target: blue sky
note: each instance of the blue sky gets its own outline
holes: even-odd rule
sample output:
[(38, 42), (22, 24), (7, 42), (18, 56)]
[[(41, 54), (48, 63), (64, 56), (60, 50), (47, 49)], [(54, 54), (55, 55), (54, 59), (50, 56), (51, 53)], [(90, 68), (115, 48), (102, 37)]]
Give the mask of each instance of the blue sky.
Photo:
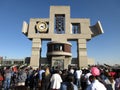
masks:
[(87, 43), (87, 51), (88, 57), (94, 58), (96, 62), (102, 63), (113, 64), (120, 64), (120, 0), (0, 0), (0, 56), (4, 56), (3, 57), (7, 56), (7, 58), (23, 58), (29, 56), (31, 56), (31, 49), (32, 43), (31, 41), (27, 39), (27, 37), (22, 34), (21, 30), (23, 21), (27, 21), (28, 24), (31, 17), (32, 18), (48, 18), (49, 16), (49, 7), (52, 5), (66, 5), (70, 6), (71, 10), (71, 18), (90, 18), (91, 22), (91, 25), (94, 25), (100, 19), (104, 32), (105, 33), (101, 35), (94, 38), (88, 42)]

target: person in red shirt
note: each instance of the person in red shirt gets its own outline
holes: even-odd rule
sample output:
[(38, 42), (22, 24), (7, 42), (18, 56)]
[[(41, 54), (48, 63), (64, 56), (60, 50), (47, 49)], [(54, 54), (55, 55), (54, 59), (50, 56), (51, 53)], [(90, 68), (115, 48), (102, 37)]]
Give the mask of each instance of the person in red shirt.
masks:
[(0, 71), (0, 88), (2, 88), (3, 77)]

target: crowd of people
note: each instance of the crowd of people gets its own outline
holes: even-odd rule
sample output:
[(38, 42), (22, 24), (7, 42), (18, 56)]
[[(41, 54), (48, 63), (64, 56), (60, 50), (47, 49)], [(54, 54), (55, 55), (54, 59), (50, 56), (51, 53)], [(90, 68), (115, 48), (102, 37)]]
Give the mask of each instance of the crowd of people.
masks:
[(103, 67), (97, 66), (89, 66), (88, 68), (84, 68), (74, 67), (72, 66), (67, 69), (65, 69), (61, 70), (61, 69), (57, 67), (53, 67), (51, 68), (47, 66), (45, 66), (35, 69), (31, 68), (33, 67), (16, 68), (18, 67), (6, 68), (8, 67), (2, 68), (0, 70), (0, 90), (4, 89), (2, 90), (120, 90), (120, 72), (118, 71), (114, 71), (111, 69)]

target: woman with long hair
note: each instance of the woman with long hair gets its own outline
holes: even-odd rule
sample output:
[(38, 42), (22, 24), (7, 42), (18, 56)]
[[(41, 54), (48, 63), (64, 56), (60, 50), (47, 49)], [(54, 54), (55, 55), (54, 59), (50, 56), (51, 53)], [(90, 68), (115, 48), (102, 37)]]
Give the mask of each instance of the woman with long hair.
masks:
[(46, 68), (44, 73), (42, 73), (42, 77), (41, 86), (41, 90), (50, 90), (50, 82), (51, 74), (48, 66), (47, 68)]

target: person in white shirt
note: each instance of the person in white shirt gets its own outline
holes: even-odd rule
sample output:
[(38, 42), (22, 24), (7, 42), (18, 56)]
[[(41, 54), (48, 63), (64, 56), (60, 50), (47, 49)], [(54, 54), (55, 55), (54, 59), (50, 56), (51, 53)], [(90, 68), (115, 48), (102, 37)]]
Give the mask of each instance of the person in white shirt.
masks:
[(54, 74), (52, 76), (50, 80), (51, 84), (50, 88), (52, 89), (50, 90), (55, 90), (53, 89), (58, 90), (59, 90), (61, 86), (62, 80), (61, 76), (59, 74), (59, 70), (56, 70)]
[(112, 76), (108, 76), (104, 81), (105, 81), (106, 86), (108, 89), (109, 90), (115, 90), (115, 81), (113, 77)]
[(69, 72), (69, 73), (73, 75), (74, 74), (74, 70), (72, 66), (71, 65)]
[(78, 88), (81, 88), (81, 81), (82, 69), (81, 71), (79, 67), (75, 72), (76, 86), (77, 84)]
[(96, 76), (91, 75), (89, 78), (89, 79), (91, 83), (87, 88), (86, 90), (107, 90), (105, 86), (94, 77)]
[(92, 75), (90, 71), (91, 70), (86, 70), (87, 73), (85, 75), (86, 83), (88, 87), (91, 83), (89, 80), (89, 76), (91, 76)]

